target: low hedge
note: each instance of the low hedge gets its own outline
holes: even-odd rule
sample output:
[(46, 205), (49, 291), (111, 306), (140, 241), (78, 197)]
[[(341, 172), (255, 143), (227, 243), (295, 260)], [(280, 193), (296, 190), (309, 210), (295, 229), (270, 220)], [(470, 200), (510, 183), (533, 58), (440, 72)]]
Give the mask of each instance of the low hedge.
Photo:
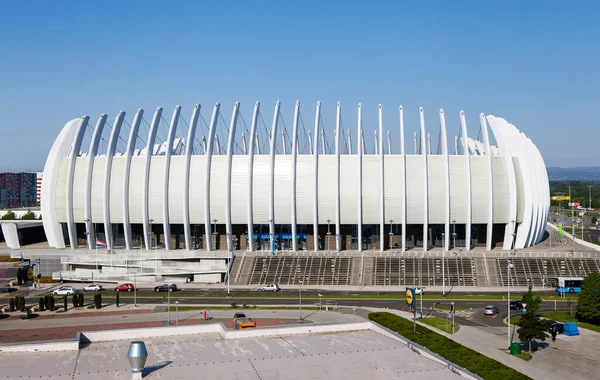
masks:
[(369, 313), (369, 319), (393, 331), (441, 356), (447, 360), (476, 374), (487, 380), (523, 380), (531, 378), (497, 361), (479, 353), (456, 342), (432, 331), (422, 326), (417, 325), (417, 335), (413, 331), (413, 322), (399, 316), (389, 313), (381, 312)]

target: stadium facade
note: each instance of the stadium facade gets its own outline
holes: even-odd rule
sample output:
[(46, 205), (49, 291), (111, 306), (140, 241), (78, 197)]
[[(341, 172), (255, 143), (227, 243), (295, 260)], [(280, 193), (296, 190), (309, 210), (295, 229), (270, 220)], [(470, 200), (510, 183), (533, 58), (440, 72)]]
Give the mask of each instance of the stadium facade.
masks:
[[(409, 155), (404, 130), (404, 109), (400, 106), (384, 116), (383, 106), (378, 106), (378, 127), (373, 132), (373, 150), (367, 153), (361, 104), (352, 113), (352, 128), (344, 128), (341, 105), (337, 103), (335, 131), (328, 139), (318, 102), (312, 126), (305, 127), (298, 101), (295, 105), (291, 131), (286, 128), (278, 101), (269, 127), (262, 117), (260, 103), (256, 103), (248, 124), (240, 114), (240, 103), (236, 103), (228, 123), (222, 118), (220, 104), (215, 104), (206, 123), (199, 104), (193, 107), (190, 121), (185, 120), (178, 105), (167, 123), (159, 107), (148, 124), (140, 108), (129, 123), (121, 111), (110, 125), (107, 115), (101, 115), (93, 128), (87, 115), (68, 121), (54, 142), (44, 168), (41, 201), (44, 229), (51, 247), (61, 248), (78, 246), (135, 249), (240, 250), (398, 250), (464, 247), (466, 251), (475, 247), (517, 249), (533, 245), (543, 239), (549, 207), (549, 187), (544, 160), (533, 142), (513, 125), (500, 117), (480, 115), (478, 128), (481, 140), (468, 137), (464, 112), (459, 113), (459, 135), (448, 139), (444, 111), (440, 110), (430, 131), (440, 132), (437, 152), (433, 152), (422, 107), (419, 111), (419, 130), (411, 138), (415, 150)], [(397, 153), (392, 152), (391, 135), (399, 135), (400, 145)]]

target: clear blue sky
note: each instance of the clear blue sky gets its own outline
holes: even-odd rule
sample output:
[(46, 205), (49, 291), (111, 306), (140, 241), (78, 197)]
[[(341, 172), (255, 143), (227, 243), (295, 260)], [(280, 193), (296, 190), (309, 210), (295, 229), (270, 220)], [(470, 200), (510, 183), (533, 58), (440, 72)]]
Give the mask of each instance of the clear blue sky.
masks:
[(290, 126), (294, 100), (302, 100), (303, 118), (313, 124), (315, 101), (321, 100), (332, 129), (337, 99), (344, 105), (344, 123), (355, 130), (357, 102), (363, 102), (367, 135), (376, 124), (376, 103), (384, 103), (387, 129), (397, 130), (397, 106), (405, 105), (407, 134), (418, 128), (418, 106), (425, 106), (427, 127), (433, 137), (439, 132), (438, 109), (445, 108), (450, 137), (458, 131), (458, 112), (465, 109), (471, 137), (477, 137), (479, 112), (505, 117), (533, 139), (543, 153), (547, 166), (598, 166), (599, 115), (600, 103), (600, 5), (594, 2), (509, 1), (497, 2), (426, 2), (419, 6), (397, 1), (379, 4), (372, 1), (350, 2), (317, 1), (277, 2), (250, 1), (165, 3), (145, 1), (59, 2), (0, 2), (0, 171), (41, 170), (54, 139), (67, 121), (87, 113), (94, 120), (104, 111), (111, 121), (119, 110), (127, 110), (129, 121), (137, 108), (144, 108), (149, 116), (156, 106), (164, 106), (167, 120), (175, 104), (181, 104), (187, 120), (194, 103), (202, 103), (206, 116), (214, 103), (220, 101), (227, 116), (234, 102), (240, 100), (245, 119), (249, 121), (252, 106), (257, 99), (266, 107), (265, 120), (270, 123), (273, 104), (278, 98), (284, 103), (286, 122)]

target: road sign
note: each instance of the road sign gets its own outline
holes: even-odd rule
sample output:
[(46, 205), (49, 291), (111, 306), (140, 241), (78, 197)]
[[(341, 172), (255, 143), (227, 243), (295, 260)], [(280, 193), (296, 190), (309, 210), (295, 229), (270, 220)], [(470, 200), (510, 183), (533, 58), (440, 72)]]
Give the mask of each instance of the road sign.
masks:
[(568, 196), (552, 196), (551, 199), (557, 201), (561, 201), (570, 200), (570, 196), (566, 195)]
[(526, 313), (527, 309), (526, 311), (526, 308), (523, 308), (522, 311), (524, 313)]
[(406, 303), (409, 305), (413, 305), (415, 300), (414, 293), (414, 289), (410, 288), (407, 288), (406, 291)]
[(526, 308), (527, 304), (528, 303), (522, 303), (523, 308)]

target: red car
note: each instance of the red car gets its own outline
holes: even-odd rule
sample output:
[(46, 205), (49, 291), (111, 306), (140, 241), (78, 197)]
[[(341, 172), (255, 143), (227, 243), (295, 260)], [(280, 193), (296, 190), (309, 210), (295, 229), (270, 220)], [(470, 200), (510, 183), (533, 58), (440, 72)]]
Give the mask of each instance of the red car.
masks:
[(122, 291), (126, 291), (130, 292), (134, 290), (134, 285), (130, 283), (126, 283), (119, 285), (113, 289), (117, 292)]

